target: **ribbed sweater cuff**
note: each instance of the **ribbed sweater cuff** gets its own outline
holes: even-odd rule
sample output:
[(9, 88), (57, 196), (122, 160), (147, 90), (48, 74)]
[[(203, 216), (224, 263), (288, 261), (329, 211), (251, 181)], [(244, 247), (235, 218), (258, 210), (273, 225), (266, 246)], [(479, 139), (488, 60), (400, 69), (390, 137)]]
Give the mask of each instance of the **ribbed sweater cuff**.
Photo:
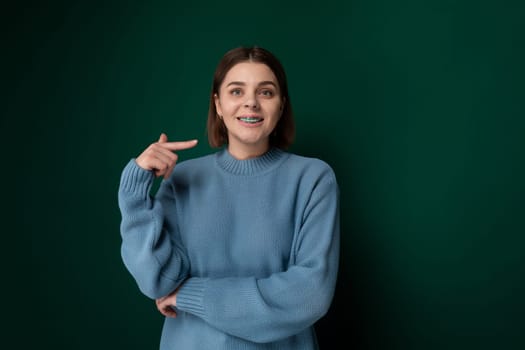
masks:
[(209, 279), (205, 278), (200, 278), (194, 277), (185, 281), (179, 290), (177, 294), (176, 304), (178, 309), (191, 313), (202, 318), (204, 316), (204, 312), (203, 299), (206, 281)]
[(144, 198), (148, 196), (154, 179), (154, 174), (150, 171), (146, 170), (142, 168), (136, 164), (135, 159), (131, 159), (125, 167), (121, 175), (120, 190)]

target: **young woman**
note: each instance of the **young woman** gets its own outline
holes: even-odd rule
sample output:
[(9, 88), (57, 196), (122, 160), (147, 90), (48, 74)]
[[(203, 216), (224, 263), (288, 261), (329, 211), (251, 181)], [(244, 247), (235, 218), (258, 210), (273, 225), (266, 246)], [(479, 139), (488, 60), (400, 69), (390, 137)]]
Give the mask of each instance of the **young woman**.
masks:
[[(119, 206), (121, 211), (122, 259), (143, 293), (156, 301), (157, 309), (166, 316), (160, 344), (161, 350), (176, 349), (190, 350), (195, 349), (267, 349), (306, 350), (318, 348), (313, 324), (328, 311), (333, 297), (338, 270), (339, 250), (339, 191), (335, 175), (331, 167), (322, 160), (295, 155), (286, 151), (294, 136), (293, 113), (284, 69), (276, 57), (267, 50), (257, 47), (240, 47), (227, 52), (219, 63), (214, 75), (207, 124), (209, 141), (212, 146), (220, 148), (216, 153), (178, 163), (176, 152), (196, 145), (197, 141), (169, 142), (165, 133), (123, 169), (119, 191)], [(154, 178), (164, 177), (156, 196), (149, 195)]]

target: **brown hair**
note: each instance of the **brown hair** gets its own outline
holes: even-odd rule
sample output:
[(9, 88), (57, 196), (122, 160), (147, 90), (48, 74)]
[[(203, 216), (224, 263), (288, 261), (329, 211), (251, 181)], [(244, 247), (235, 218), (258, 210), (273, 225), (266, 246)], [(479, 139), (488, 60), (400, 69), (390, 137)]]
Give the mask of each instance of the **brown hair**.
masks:
[(285, 71), (279, 60), (269, 51), (259, 47), (256, 46), (252, 47), (241, 47), (235, 48), (227, 52), (218, 64), (214, 74), (212, 87), (210, 97), (207, 125), (208, 138), (210, 146), (215, 147), (220, 147), (228, 142), (228, 136), (226, 127), (222, 119), (219, 117), (216, 109), (214, 96), (219, 94), (219, 89), (228, 71), (236, 64), (247, 61), (252, 62), (262, 63), (266, 65), (272, 70), (276, 77), (284, 105), (282, 114), (274, 130), (270, 136), (269, 141), (270, 146), (285, 149), (292, 144), (295, 134), (295, 126)]

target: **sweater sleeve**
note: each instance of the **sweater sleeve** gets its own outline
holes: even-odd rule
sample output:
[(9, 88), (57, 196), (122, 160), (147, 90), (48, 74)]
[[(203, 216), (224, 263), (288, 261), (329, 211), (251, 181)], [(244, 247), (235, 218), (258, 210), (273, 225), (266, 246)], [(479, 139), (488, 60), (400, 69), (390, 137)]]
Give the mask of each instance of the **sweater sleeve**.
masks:
[(157, 198), (163, 198), (162, 200), (151, 197), (150, 192), (154, 179), (154, 174), (139, 167), (133, 158), (126, 166), (122, 172), (118, 195), (119, 208), (122, 216), (120, 228), (122, 240), (121, 253), (124, 264), (135, 280), (140, 290), (147, 296), (153, 299), (170, 294), (187, 277), (189, 269), (189, 261), (182, 246), (178, 245), (179, 240), (172, 238), (177, 233), (172, 229), (168, 229), (165, 220), (165, 213), (173, 210), (174, 201), (169, 196), (168, 186), (163, 182), (158, 192)]
[(264, 278), (252, 278), (231, 277), (214, 279), (194, 277), (190, 278), (181, 286), (177, 295), (177, 308), (200, 317), (214, 327), (224, 332), (250, 341), (263, 343), (270, 342), (293, 335), (312, 325), (327, 312), (333, 298), (338, 270), (339, 252), (339, 191), (334, 175), (331, 173), (319, 180), (312, 192), (304, 213), (300, 230), (294, 239), (294, 245), (290, 264), (287, 270)]

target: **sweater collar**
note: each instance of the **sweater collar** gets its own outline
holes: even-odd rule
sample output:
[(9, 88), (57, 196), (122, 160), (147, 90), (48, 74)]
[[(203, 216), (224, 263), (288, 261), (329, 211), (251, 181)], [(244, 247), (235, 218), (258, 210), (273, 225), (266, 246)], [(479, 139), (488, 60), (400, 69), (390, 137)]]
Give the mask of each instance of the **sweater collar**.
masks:
[(217, 153), (217, 162), (220, 168), (234, 175), (257, 175), (270, 170), (278, 166), (285, 157), (286, 153), (282, 150), (277, 148), (272, 148), (262, 155), (258, 157), (244, 160), (238, 160), (231, 155), (226, 148), (225, 148)]

